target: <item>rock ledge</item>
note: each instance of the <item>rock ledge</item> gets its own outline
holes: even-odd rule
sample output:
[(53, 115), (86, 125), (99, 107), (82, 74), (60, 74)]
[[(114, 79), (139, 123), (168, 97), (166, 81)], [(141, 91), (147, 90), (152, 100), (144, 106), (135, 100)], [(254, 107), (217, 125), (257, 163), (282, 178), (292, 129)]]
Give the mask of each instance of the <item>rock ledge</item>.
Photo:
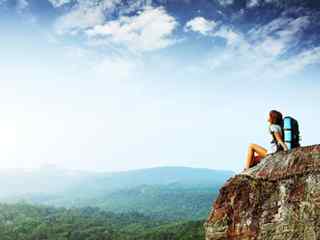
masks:
[(215, 202), (207, 220), (204, 225), (206, 234), (206, 240), (222, 240), (226, 239), (235, 240), (245, 240), (262, 239), (271, 240), (295, 239), (316, 240), (320, 239), (320, 145), (312, 145), (270, 155), (265, 158), (257, 165), (229, 179), (222, 187), (219, 195)]

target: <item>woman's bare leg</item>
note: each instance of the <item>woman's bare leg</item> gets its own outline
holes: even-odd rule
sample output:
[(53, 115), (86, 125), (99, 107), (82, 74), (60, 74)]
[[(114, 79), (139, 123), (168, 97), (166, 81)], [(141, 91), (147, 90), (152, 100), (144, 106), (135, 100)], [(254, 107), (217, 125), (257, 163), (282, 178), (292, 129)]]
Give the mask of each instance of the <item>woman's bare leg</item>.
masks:
[(257, 155), (263, 158), (264, 157), (267, 155), (267, 149), (266, 149), (261, 146), (257, 144), (250, 144), (248, 148), (248, 150), (245, 165), (245, 169), (248, 169), (253, 163), (254, 152), (255, 153), (259, 154)]

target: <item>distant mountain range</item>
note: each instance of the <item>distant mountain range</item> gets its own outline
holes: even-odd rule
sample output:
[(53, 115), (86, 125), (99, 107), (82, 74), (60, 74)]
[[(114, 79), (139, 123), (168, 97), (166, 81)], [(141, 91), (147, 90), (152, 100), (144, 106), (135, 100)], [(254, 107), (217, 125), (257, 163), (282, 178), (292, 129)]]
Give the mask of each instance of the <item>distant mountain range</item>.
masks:
[(181, 219), (200, 219), (207, 215), (207, 211), (216, 195), (219, 188), (226, 180), (234, 174), (232, 171), (228, 171), (204, 169), (181, 167), (162, 167), (111, 173), (99, 173), (63, 170), (52, 167), (47, 167), (35, 170), (13, 170), (0, 172), (0, 201), (7, 202), (15, 202), (24, 201), (32, 203), (68, 207), (77, 207), (94, 206), (115, 212), (127, 212), (134, 211), (149, 215), (161, 216), (166, 219), (174, 218)]
[(99, 191), (104, 192), (109, 192), (121, 189), (127, 189), (143, 185), (178, 185), (182, 187), (192, 187), (197, 186), (201, 187), (216, 186), (221, 184), (229, 177), (235, 173), (231, 171), (216, 170), (184, 167), (159, 167), (146, 169), (117, 172), (108, 172), (104, 173), (96, 172), (89, 172), (60, 169), (52, 166), (32, 170), (20, 169), (4, 170), (0, 170), (0, 197), (9, 197), (7, 196), (35, 193), (43, 193), (50, 194), (74, 192), (79, 192), (83, 191), (88, 192), (95, 192)]

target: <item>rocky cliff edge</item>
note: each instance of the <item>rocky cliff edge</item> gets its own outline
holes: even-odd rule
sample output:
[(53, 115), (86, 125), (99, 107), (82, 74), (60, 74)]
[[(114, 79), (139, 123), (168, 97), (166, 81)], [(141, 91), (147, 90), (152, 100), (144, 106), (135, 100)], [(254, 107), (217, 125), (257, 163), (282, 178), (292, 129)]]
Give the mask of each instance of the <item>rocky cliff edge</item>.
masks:
[(255, 239), (274, 240), (298, 240), (302, 239), (309, 240), (320, 240), (320, 145), (312, 145), (314, 146), (301, 147), (285, 152), (274, 153), (266, 157), (257, 165), (231, 178), (224, 184), (220, 190), (220, 194), (214, 203), (208, 218), (204, 225), (206, 236), (206, 240), (251, 240)]

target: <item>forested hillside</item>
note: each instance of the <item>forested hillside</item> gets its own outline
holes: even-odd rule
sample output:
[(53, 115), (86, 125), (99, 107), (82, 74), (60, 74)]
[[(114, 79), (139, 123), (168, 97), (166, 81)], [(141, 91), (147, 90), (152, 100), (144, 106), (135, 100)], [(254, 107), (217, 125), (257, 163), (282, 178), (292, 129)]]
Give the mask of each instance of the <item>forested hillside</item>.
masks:
[(111, 211), (117, 213), (131, 212), (134, 211), (151, 217), (155, 216), (158, 218), (174, 220), (197, 220), (202, 219), (207, 216), (213, 200), (216, 196), (218, 191), (218, 187), (184, 188), (178, 185), (170, 186), (150, 186), (144, 185), (138, 187), (120, 190), (102, 195), (88, 195), (87, 197), (79, 198), (75, 198), (71, 195), (55, 195), (35, 194), (25, 195), (10, 199), (6, 199), (6, 202), (11, 203), (15, 203), (24, 202), (32, 204), (44, 204), (49, 206), (64, 207), (75, 207), (79, 208), (88, 206), (97, 207), (107, 211)]
[(133, 212), (138, 212), (144, 215), (169, 220), (197, 220), (202, 219), (207, 216), (213, 200), (216, 196), (219, 188), (233, 173), (229, 171), (202, 169), (179, 167), (160, 167), (158, 168), (145, 169), (114, 173), (84, 173), (60, 170), (53, 168), (47, 168), (42, 170), (26, 172), (27, 171), (6, 172), (2, 172), (0, 184), (0, 189), (5, 189), (0, 191), (0, 202), (13, 203), (17, 203), (22, 201), (27, 203), (70, 208), (80, 208), (89, 206), (94, 207), (98, 207), (106, 211), (111, 211), (117, 213)]
[(100, 210), (101, 209), (89, 207), (78, 209), (73, 209), (57, 208), (42, 206), (36, 206), (25, 204), (16, 204), (12, 205), (4, 204), (0, 204), (0, 232), (1, 240), (16, 240), (20, 239), (29, 240), (104, 240), (161, 240), (168, 239), (191, 240), (204, 239), (204, 234), (202, 225), (204, 221), (176, 222), (169, 222), (164, 220), (160, 220), (155, 217), (148, 217), (134, 212), (123, 214), (117, 214)]
[(234, 173), (227, 171), (174, 167), (164, 167), (115, 173), (85, 173), (66, 171), (52, 168), (48, 168), (37, 171), (26, 171), (4, 172), (1, 177), (3, 184), (8, 183), (8, 187), (3, 185), (4, 190), (0, 195), (0, 240), (122, 240), (195, 240), (204, 238), (203, 223), (209, 212), (212, 201), (216, 198), (219, 188), (223, 182)]

